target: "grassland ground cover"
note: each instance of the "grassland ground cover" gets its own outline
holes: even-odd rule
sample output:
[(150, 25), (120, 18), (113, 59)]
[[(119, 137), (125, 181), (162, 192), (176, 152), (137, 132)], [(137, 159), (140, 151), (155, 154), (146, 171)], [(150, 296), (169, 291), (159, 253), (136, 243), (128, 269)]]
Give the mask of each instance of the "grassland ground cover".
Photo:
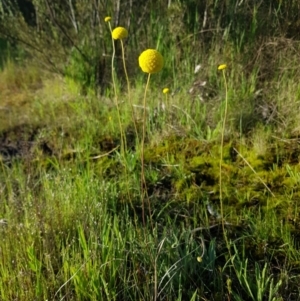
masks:
[[(139, 25), (145, 36), (128, 31), (128, 42), (115, 40), (115, 56), (106, 52), (109, 74), (104, 75), (100, 87), (95, 88), (95, 78), (89, 76), (88, 62), (77, 54), (90, 48), (83, 44), (78, 45), (74, 34), (73, 50), (67, 56), (65, 73), (60, 73), (61, 62), (55, 61), (63, 51), (59, 47), (50, 64), (56, 71), (45, 68), (43, 58), (23, 45), (9, 50), (4, 42), (0, 83), (0, 300), (121, 300), (206, 300), (259, 301), (300, 300), (300, 214), (300, 118), (299, 57), (300, 45), (296, 23), (288, 24), (283, 21), (287, 17), (293, 20), (291, 12), (298, 3), (281, 1), (278, 6), (250, 5), (248, 1), (227, 1), (232, 7), (218, 5), (218, 1), (204, 1), (207, 6), (199, 8), (193, 1), (173, 2), (167, 8), (158, 1), (149, 1), (168, 13), (169, 23), (156, 12), (157, 7), (145, 7), (145, 14), (150, 26), (141, 27), (145, 19), (137, 20), (121, 15), (124, 24)], [(160, 73), (148, 75), (148, 84), (146, 89), (147, 76), (139, 70), (137, 49), (141, 52), (150, 45), (163, 55), (164, 65)], [(275, 34), (268, 30), (264, 33), (265, 20), (269, 20)], [(102, 34), (106, 45), (112, 43), (110, 35)], [(110, 33), (103, 15), (101, 29)], [(211, 18), (205, 21), (200, 9), (206, 10)], [(246, 31), (241, 19), (250, 21)], [(218, 66), (225, 63), (226, 69), (218, 71)], [(40, 32), (41, 45), (47, 42)], [(224, 110), (227, 105), (227, 117), (224, 124)], [(236, 18), (229, 13), (235, 8)], [(198, 35), (198, 22), (203, 27)], [(63, 38), (60, 45), (68, 44)], [(29, 34), (25, 31), (16, 37)]]

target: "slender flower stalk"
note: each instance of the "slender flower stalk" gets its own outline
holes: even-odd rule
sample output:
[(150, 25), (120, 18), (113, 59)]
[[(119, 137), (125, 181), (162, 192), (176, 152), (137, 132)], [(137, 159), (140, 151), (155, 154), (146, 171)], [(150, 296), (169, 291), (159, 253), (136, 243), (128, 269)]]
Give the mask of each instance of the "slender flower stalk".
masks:
[[(126, 69), (123, 43), (122, 39), (126, 38), (128, 35), (128, 31), (123, 27), (118, 27), (113, 30), (112, 29), (110, 22), (111, 21), (111, 17), (107, 17), (103, 20), (108, 23), (111, 35), (112, 41), (113, 52), (111, 66), (112, 70), (112, 80), (114, 89), (115, 97), (115, 104), (117, 109), (118, 115), (119, 126), (120, 128), (121, 154), (123, 158), (123, 162), (125, 170), (126, 179), (129, 183), (129, 176), (127, 166), (127, 159), (126, 157), (127, 145), (125, 132), (122, 125), (122, 121), (120, 111), (117, 94), (116, 82), (115, 81), (114, 62), (116, 50), (115, 47), (115, 41), (113, 40), (118, 40), (118, 38), (121, 42), (122, 48), (122, 54), (125, 72), (128, 83), (128, 90), (129, 88), (129, 83)], [(135, 215), (135, 209), (131, 201), (132, 198), (130, 194), (129, 189), (127, 189), (128, 200), (129, 200), (133, 210), (133, 211)]]
[(218, 70), (222, 71), (223, 79), (224, 79), (225, 91), (225, 106), (223, 118), (223, 123), (222, 127), (221, 140), (220, 154), (219, 175), (219, 187), (220, 195), (219, 193), (220, 201), (220, 210), (222, 226), (223, 235), (233, 268), (236, 270), (236, 268), (233, 261), (233, 255), (232, 257), (230, 246), (225, 228), (225, 223), (224, 212), (223, 203), (222, 182), (222, 170), (223, 156), (224, 140), (226, 124), (228, 111), (228, 88), (225, 70), (227, 67), (226, 63), (221, 65), (219, 65)]
[(120, 39), (121, 43), (122, 53), (122, 58), (124, 71), (127, 83), (127, 87), (129, 99), (130, 99), (130, 84), (127, 71), (125, 57), (124, 44), (122, 39)]
[(141, 145), (141, 188), (142, 194), (141, 192), (142, 198), (142, 218), (144, 226), (145, 224), (145, 197), (147, 197), (149, 214), (151, 223), (152, 223), (151, 214), (151, 208), (150, 203), (147, 192), (147, 188), (145, 176), (144, 163), (144, 148), (146, 132), (146, 99), (147, 91), (149, 86), (151, 74), (159, 72), (163, 67), (163, 58), (161, 54), (157, 50), (153, 49), (146, 49), (139, 57), (139, 65), (144, 73), (148, 73), (148, 76), (144, 94), (143, 109), (144, 107), (143, 118), (143, 129)]
[(137, 142), (138, 140), (138, 133), (137, 128), (136, 121), (133, 104), (131, 97), (131, 94), (130, 83), (126, 66), (125, 53), (123, 39), (120, 39), (122, 51), (122, 58), (124, 71), (127, 83), (127, 88), (128, 98), (130, 105), (131, 108), (132, 120), (134, 124), (135, 131)]
[[(145, 224), (145, 201), (144, 201), (146, 196), (148, 198), (147, 189), (145, 174), (144, 157), (144, 148), (145, 138), (146, 130), (145, 132), (146, 124), (146, 99), (147, 91), (149, 86), (151, 74), (149, 72), (148, 75), (145, 89), (144, 93), (143, 108), (144, 108), (143, 115), (143, 127), (142, 136), (141, 155), (141, 181), (142, 201), (142, 216), (144, 226)], [(148, 204), (149, 215), (151, 216), (151, 212), (150, 203), (148, 199)]]
[[(128, 37), (128, 31), (123, 27), (116, 27), (112, 32), (112, 36), (113, 40), (120, 40), (122, 52), (122, 58), (124, 71), (127, 83), (128, 97), (131, 109), (132, 118), (134, 125), (136, 136), (138, 140), (138, 133), (136, 123), (135, 121), (134, 110), (131, 97), (130, 90), (130, 84), (129, 80), (126, 66), (125, 53), (123, 39)], [(126, 144), (126, 138), (125, 140), (125, 146)]]
[(225, 236), (225, 237), (227, 241), (227, 237), (225, 233), (225, 229), (224, 212), (223, 204), (222, 183), (222, 169), (223, 157), (224, 139), (226, 123), (227, 118), (228, 106), (228, 89), (225, 71), (226, 67), (227, 67), (226, 64), (223, 64), (218, 66), (218, 70), (222, 71), (224, 81), (225, 89), (225, 107), (224, 112), (222, 129), (221, 136), (220, 158), (219, 167), (219, 181), (220, 201), (220, 207), (222, 223), (223, 232)]
[(121, 153), (123, 153), (125, 160), (126, 144), (126, 137), (123, 128), (121, 118), (119, 105), (118, 101), (116, 83), (115, 79), (114, 64), (116, 50), (115, 47), (114, 40), (119, 38), (128, 36), (128, 33), (126, 29), (121, 27), (117, 28), (113, 30), (112, 29), (110, 21), (111, 21), (111, 17), (105, 17), (105, 22), (107, 22), (111, 33), (112, 41), (113, 52), (112, 56), (111, 67), (112, 79), (115, 97), (115, 104), (117, 109), (118, 115), (118, 120), (120, 129), (121, 141)]

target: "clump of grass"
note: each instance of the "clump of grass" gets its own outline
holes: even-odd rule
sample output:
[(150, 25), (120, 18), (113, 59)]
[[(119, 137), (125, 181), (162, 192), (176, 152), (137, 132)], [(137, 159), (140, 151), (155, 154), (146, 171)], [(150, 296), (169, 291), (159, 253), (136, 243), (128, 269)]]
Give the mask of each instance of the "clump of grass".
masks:
[[(288, 283), (292, 293), (296, 293), (299, 277), (292, 272), (297, 266), (299, 255), (292, 241), (290, 226), (280, 222), (283, 217), (276, 214), (276, 209), (271, 216), (262, 210), (259, 216), (254, 206), (249, 206), (248, 200), (237, 211), (224, 207), (226, 221), (231, 225), (224, 224), (233, 249), (232, 258), (237, 273), (232, 271), (232, 265), (228, 260), (222, 234), (218, 233), (218, 220), (207, 211), (204, 198), (211, 206), (216, 198), (210, 191), (218, 188), (218, 165), (216, 160), (219, 150), (218, 140), (201, 140), (191, 136), (177, 136), (145, 145), (145, 174), (151, 201), (154, 230), (139, 226), (120, 188), (125, 187), (125, 176), (119, 173), (119, 160), (113, 153), (97, 159), (90, 159), (91, 147), (99, 152), (92, 140), (99, 139), (95, 125), (96, 119), (88, 121), (96, 112), (96, 102), (85, 103), (81, 100), (73, 104), (73, 119), (77, 121), (80, 116), (88, 116), (77, 130), (72, 132), (77, 138), (77, 154), (71, 159), (47, 158), (38, 160), (28, 166), (20, 160), (12, 162), (12, 166), (1, 171), (1, 198), (0, 217), (8, 222), (0, 228), (3, 239), (2, 255), (6, 263), (0, 270), (2, 280), (0, 287), (1, 299), (19, 298), (24, 301), (29, 296), (47, 299), (104, 298), (116, 300), (131, 298), (159, 299), (166, 296), (184, 300), (193, 300), (197, 297), (207, 299), (220, 298), (220, 290), (228, 298), (235, 300), (247, 299), (251, 292), (253, 299), (286, 296), (281, 283)], [(242, 167), (243, 160), (231, 154), (231, 147), (225, 143), (223, 154), (223, 186), (225, 199), (233, 196), (230, 187), (235, 176), (240, 181), (248, 166)], [(136, 154), (130, 167), (131, 187), (136, 187), (140, 177)], [(245, 155), (252, 165), (255, 159), (244, 145)], [(132, 199), (139, 199), (140, 191), (130, 189)], [(291, 169), (289, 175), (297, 182), (297, 169)], [(254, 264), (255, 259), (264, 257), (270, 259), (266, 262)], [(216, 182), (212, 186), (206, 185), (209, 180), (208, 174)], [(61, 145), (65, 149), (74, 143), (70, 140)], [(93, 118), (111, 114), (108, 103), (107, 111)], [(281, 261), (282, 254), (288, 254), (287, 259)], [(162, 198), (165, 191), (169, 191), (167, 198)], [(139, 202), (133, 202), (138, 212)], [(22, 276), (16, 274), (15, 270), (22, 271)], [(291, 181), (290, 186), (295, 191), (295, 185)], [(116, 111), (112, 118), (117, 121)], [(253, 144), (253, 153), (258, 147)], [(286, 275), (293, 275), (288, 281)], [(294, 208), (289, 207), (293, 216)], [(259, 163), (262, 169), (265, 164)]]

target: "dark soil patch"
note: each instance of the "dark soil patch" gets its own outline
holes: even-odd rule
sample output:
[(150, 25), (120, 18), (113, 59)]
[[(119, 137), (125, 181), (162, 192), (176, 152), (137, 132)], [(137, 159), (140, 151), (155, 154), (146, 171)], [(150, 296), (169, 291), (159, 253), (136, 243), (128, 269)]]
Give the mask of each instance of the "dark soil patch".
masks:
[(34, 150), (39, 149), (46, 155), (52, 155), (53, 151), (46, 142), (39, 139), (39, 134), (42, 128), (33, 126), (28, 124), (22, 124), (8, 129), (0, 133), (0, 156), (1, 160), (5, 163), (12, 161), (14, 159), (29, 159), (33, 158), (34, 154)]

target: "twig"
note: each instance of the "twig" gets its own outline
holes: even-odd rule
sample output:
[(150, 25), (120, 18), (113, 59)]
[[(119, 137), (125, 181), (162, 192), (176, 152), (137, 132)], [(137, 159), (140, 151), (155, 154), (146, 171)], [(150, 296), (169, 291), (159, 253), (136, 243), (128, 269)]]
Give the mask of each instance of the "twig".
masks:
[(263, 180), (257, 173), (254, 169), (242, 154), (238, 152), (239, 151), (235, 148), (233, 148), (235, 152), (239, 155), (248, 166), (258, 178), (261, 182), (263, 184), (273, 197), (275, 197), (275, 195), (273, 193)]
[(110, 151), (104, 154), (102, 154), (95, 156), (91, 157), (91, 159), (98, 159), (106, 156), (110, 154), (119, 148), (119, 146), (116, 147)]

